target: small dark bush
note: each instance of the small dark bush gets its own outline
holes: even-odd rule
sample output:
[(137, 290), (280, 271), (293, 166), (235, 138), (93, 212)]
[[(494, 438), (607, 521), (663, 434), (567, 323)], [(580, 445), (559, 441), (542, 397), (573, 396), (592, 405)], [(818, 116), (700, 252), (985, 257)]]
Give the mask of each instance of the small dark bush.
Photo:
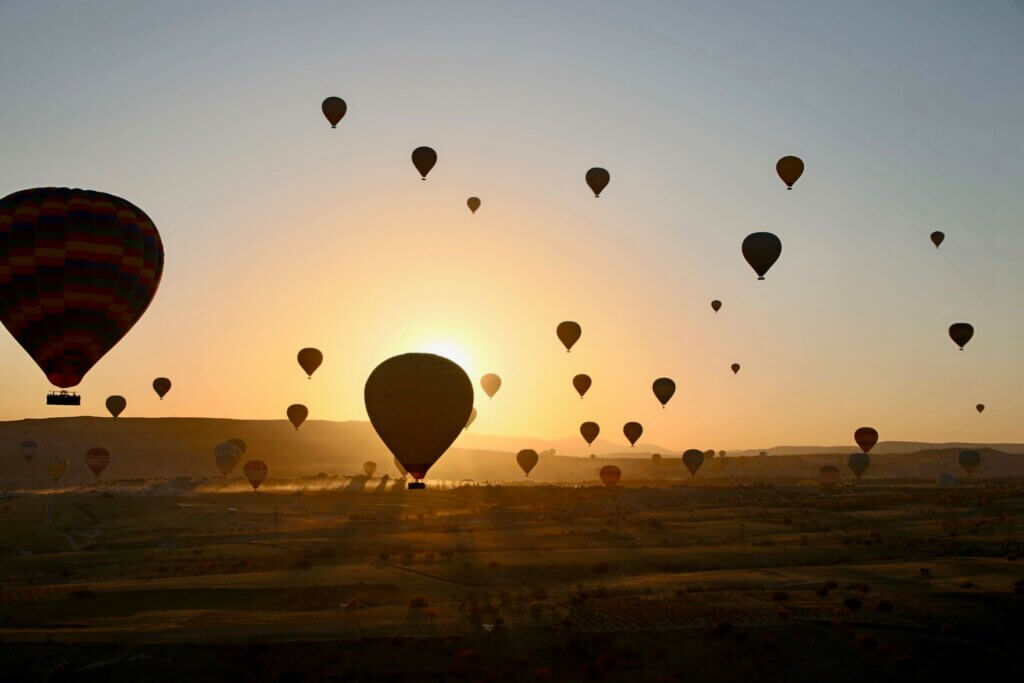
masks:
[(848, 609), (853, 610), (861, 609), (862, 603), (860, 599), (854, 596), (847, 596), (843, 601), (843, 606)]
[(416, 596), (409, 600), (409, 608), (415, 609), (422, 608), (429, 606), (429, 601), (424, 597), (420, 596)]
[(777, 602), (788, 601), (789, 597), (788, 593), (784, 591), (774, 591), (772, 595), (772, 600)]

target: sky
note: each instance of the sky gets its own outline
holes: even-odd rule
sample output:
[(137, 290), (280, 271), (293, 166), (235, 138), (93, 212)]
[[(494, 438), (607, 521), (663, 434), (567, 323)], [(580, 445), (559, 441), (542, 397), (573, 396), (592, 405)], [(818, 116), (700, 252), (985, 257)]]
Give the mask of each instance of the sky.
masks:
[[(373, 366), (399, 352), (426, 350), (450, 356), (474, 379), (495, 371), (504, 384), (492, 401), (478, 389), (476, 432), (556, 438), (576, 434), (581, 421), (594, 419), (614, 442), (626, 420), (645, 424), (644, 441), (679, 449), (851, 443), (854, 428), (873, 424), (885, 440), (1024, 441), (1024, 306), (1024, 192), (1024, 5), (1019, 2), (596, 2), (47, 2), (0, 0), (0, 195), (39, 185), (84, 187), (117, 194), (143, 208), (157, 224), (165, 249), (164, 279), (146, 315), (83, 380), (81, 409), (45, 407), (46, 378), (8, 333), (0, 334), (0, 419), (102, 413), (109, 394), (127, 397), (126, 416), (283, 417), (287, 404), (306, 403), (312, 419), (364, 420), (363, 385)], [(782, 238), (783, 255), (761, 283), (740, 256), (742, 237), (763, 229)], [(803, 157), (807, 170), (790, 193), (775, 175), (774, 161), (788, 153)], [(420, 144), (436, 148), (439, 162), (423, 183), (408, 158)], [(346, 99), (349, 113), (334, 131), (322, 117), (319, 103), (332, 94)], [(325, 363), (309, 381), (294, 359), (304, 345), (323, 349)], [(568, 355), (555, 337), (555, 326), (566, 319), (579, 321), (584, 336)], [(977, 335), (961, 353), (946, 335), (950, 323), (973, 322)], [(612, 183), (596, 200), (583, 176), (592, 165), (609, 169)], [(650, 385), (660, 375), (675, 378), (678, 393), (663, 410)], [(579, 371), (592, 375), (593, 387), (581, 401), (570, 382)], [(149, 386), (156, 375), (172, 378), (172, 391), (160, 402)], [(937, 228), (947, 235), (937, 251), (927, 237)], [(475, 216), (464, 205), (469, 195), (483, 200)]]

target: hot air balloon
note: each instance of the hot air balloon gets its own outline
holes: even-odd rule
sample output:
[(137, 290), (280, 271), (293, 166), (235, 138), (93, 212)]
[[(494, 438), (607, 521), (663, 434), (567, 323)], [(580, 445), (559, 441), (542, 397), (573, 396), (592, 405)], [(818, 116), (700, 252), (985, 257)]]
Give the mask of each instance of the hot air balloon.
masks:
[(581, 424), (580, 429), (580, 433), (588, 445), (592, 445), (593, 441), (596, 439), (600, 432), (600, 426), (595, 422), (588, 421)]
[(588, 170), (585, 175), (586, 183), (594, 193), (596, 199), (599, 195), (603, 191), (610, 181), (610, 173), (604, 168), (595, 167)]
[(39, 446), (37, 442), (32, 440), (25, 440), (19, 445), (19, 450), (26, 464), (29, 464), (36, 454), (38, 452)]
[(623, 432), (632, 447), (641, 436), (643, 432), (643, 427), (639, 422), (626, 422), (623, 428)]
[(86, 466), (91, 470), (98, 479), (103, 470), (108, 466), (111, 458), (109, 451), (101, 447), (94, 447), (87, 450), (84, 458)]
[(940, 231), (936, 231), (931, 233), (930, 238), (936, 249), (941, 245), (945, 238), (944, 233)]
[(265, 462), (261, 460), (249, 460), (243, 467), (243, 473), (255, 492), (267, 477), (268, 468)]
[(715, 455), (715, 453), (714, 449), (710, 449), (704, 452), (705, 458), (706, 459), (713, 459)]
[(247, 449), (247, 445), (245, 441), (240, 438), (229, 438), (226, 443), (227, 443), (233, 446), (238, 450), (239, 454), (239, 458), (245, 453)]
[(556, 329), (556, 333), (559, 339), (563, 343), (568, 353), (581, 336), (581, 328), (578, 323), (571, 321), (564, 321), (559, 323)]
[(308, 416), (308, 409), (305, 405), (299, 404), (291, 404), (286, 411), (286, 415), (296, 430), (302, 425)]
[(721, 301), (716, 299), (717, 300), (712, 300), (711, 305), (713, 311), (717, 313), (721, 308), (722, 307), (722, 303)]
[(384, 443), (417, 481), (408, 485), (412, 489), (426, 488), (421, 481), (433, 464), (440, 458), (463, 429), (472, 411), (474, 394), (471, 382), (462, 368), (452, 361), (437, 355), (422, 353), (408, 353), (385, 360), (370, 374), (364, 389), (365, 404), (372, 425)]
[(949, 473), (941, 473), (936, 479), (936, 486), (940, 488), (949, 488), (956, 485), (956, 480), (955, 476)]
[(765, 232), (756, 232), (747, 236), (744, 240), (741, 248), (743, 256), (758, 276), (758, 280), (764, 280), (764, 276), (781, 255), (782, 245), (778, 237), (771, 233)]
[(879, 438), (878, 432), (873, 427), (860, 427), (854, 431), (854, 442), (860, 447), (864, 453), (868, 453), (875, 445)]
[(466, 203), (468, 207), (474, 215), (481, 205), (481, 200), (477, 197), (474, 196), (467, 199)]
[(953, 323), (949, 328), (949, 336), (959, 347), (962, 351), (964, 346), (970, 341), (974, 334), (974, 329), (971, 324), (962, 322)]
[(536, 465), (539, 459), (539, 457), (536, 451), (532, 449), (525, 449), (519, 451), (516, 457), (517, 462), (528, 478), (530, 472)]
[(723, 450), (719, 450), (718, 455), (720, 458), (724, 458), (726, 455), (726, 451)]
[(860, 479), (862, 475), (866, 470), (870, 463), (870, 456), (865, 452), (853, 453), (848, 456), (847, 460), (847, 464), (850, 470), (856, 475), (857, 479)]
[(154, 390), (161, 400), (169, 391), (171, 387), (171, 381), (167, 378), (163, 377), (154, 378), (152, 385)]
[(319, 368), (323, 361), (323, 356), (320, 350), (312, 347), (308, 347), (300, 350), (297, 355), (298, 364), (306, 372), (308, 379)]
[(235, 444), (229, 441), (218, 444), (214, 447), (215, 463), (217, 467), (223, 476), (227, 477), (240, 460), (242, 453)]
[(139, 208), (119, 197), (89, 190), (61, 188), (39, 188), (15, 192), (0, 200), (0, 320), (55, 386), (65, 389), (79, 384), (89, 369), (129, 331), (147, 309), (158, 287), (163, 267), (163, 248), (158, 232), (149, 217)]
[(377, 467), (376, 463), (372, 461), (367, 461), (363, 463), (363, 469), (366, 477), (371, 478), (375, 472)]
[(48, 474), (56, 484), (59, 480), (67, 471), (70, 465), (70, 461), (66, 457), (56, 456), (47, 461), (45, 468)]
[(347, 105), (343, 99), (335, 96), (325, 98), (322, 104), (322, 112), (329, 122), (333, 130), (345, 115), (347, 111)]
[(980, 403), (975, 406), (976, 407), (976, 411), (980, 414), (981, 413), (985, 410), (985, 405)]
[(593, 383), (591, 379), (587, 374), (577, 374), (572, 378), (572, 383), (581, 398), (582, 399)]
[(683, 453), (682, 460), (684, 465), (693, 477), (704, 463), (705, 457), (704, 453), (697, 449), (689, 449)]
[(834, 484), (840, 481), (840, 476), (838, 468), (833, 465), (824, 465), (819, 468), (819, 483), (829, 485)]
[(652, 457), (652, 461), (656, 464), (660, 463), (661, 457), (660, 453), (653, 453), (651, 457)]
[(804, 170), (804, 164), (802, 160), (795, 156), (784, 156), (778, 160), (776, 167), (777, 173), (782, 181), (787, 185), (787, 189), (791, 191), (792, 187), (801, 176)]
[(466, 425), (464, 429), (468, 429), (469, 427), (477, 417), (477, 411), (474, 406), (471, 411), (469, 418)]
[(654, 394), (664, 408), (676, 391), (676, 384), (671, 378), (662, 377), (655, 380), (652, 385), (652, 389)]
[(739, 363), (732, 363), (730, 367), (734, 374), (738, 374), (739, 371), (741, 367)]
[(599, 475), (601, 480), (605, 486), (610, 487), (616, 486), (621, 478), (621, 471), (617, 466), (611, 465), (607, 465), (600, 468)]
[(501, 388), (501, 378), (497, 375), (493, 373), (488, 373), (483, 376), (480, 381), (481, 386), (490, 399), (494, 397), (495, 393)]
[(393, 459), (395, 467), (396, 467), (403, 477), (407, 476), (408, 472), (396, 456)]
[(424, 181), (427, 175), (437, 162), (437, 154), (431, 147), (422, 146), (415, 149), (412, 153), (412, 162)]
[(970, 449), (961, 450), (958, 456), (958, 462), (961, 468), (970, 476), (980, 463), (981, 456), (978, 451)]
[(765, 451), (763, 450), (759, 452), (759, 456), (761, 457), (765, 457), (769, 454)]
[(106, 408), (115, 419), (126, 409), (126, 400), (123, 396), (117, 395), (112, 395), (107, 398), (105, 404)]

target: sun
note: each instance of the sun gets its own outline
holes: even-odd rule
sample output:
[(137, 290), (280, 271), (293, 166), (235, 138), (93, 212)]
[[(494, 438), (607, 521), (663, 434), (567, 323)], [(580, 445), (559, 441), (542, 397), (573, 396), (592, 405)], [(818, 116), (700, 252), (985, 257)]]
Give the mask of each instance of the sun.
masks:
[(472, 357), (465, 347), (456, 342), (449, 339), (432, 339), (418, 345), (416, 350), (419, 351), (435, 354), (449, 359), (456, 363), (468, 373), (472, 374)]

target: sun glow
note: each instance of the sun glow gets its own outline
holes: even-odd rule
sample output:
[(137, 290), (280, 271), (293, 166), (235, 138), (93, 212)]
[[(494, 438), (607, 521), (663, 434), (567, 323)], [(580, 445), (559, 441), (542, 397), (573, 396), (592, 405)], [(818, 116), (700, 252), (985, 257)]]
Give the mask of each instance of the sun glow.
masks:
[(474, 372), (472, 357), (463, 346), (449, 339), (432, 339), (416, 346), (415, 350), (435, 354), (449, 359), (456, 363), (472, 377)]

